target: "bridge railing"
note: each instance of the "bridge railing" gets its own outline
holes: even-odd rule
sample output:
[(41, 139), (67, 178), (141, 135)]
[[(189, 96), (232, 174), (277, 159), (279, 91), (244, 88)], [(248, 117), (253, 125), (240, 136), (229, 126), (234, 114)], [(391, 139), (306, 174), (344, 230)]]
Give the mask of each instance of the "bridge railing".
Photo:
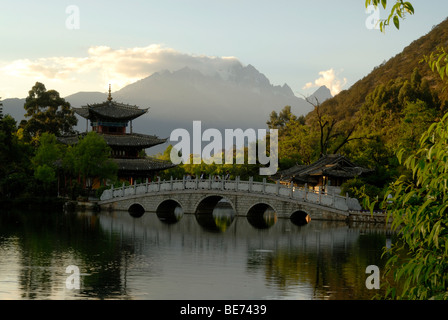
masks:
[(216, 180), (211, 178), (207, 179), (189, 179), (185, 177), (181, 180), (177, 180), (171, 179), (167, 181), (158, 179), (158, 181), (137, 184), (116, 188), (106, 189), (100, 197), (101, 201), (111, 200), (116, 198), (162, 192), (192, 190), (214, 190), (244, 192), (259, 194), (272, 195), (283, 198), (294, 199), (300, 201), (312, 203), (345, 211), (350, 210), (360, 210), (361, 208), (357, 199), (341, 196), (337, 194), (313, 190), (306, 187), (296, 187), (292, 184), (284, 185), (279, 182), (275, 183), (267, 183), (266, 178), (261, 182), (253, 181), (252, 177), (247, 181), (242, 180), (238, 177), (234, 180), (228, 180), (224, 179)]

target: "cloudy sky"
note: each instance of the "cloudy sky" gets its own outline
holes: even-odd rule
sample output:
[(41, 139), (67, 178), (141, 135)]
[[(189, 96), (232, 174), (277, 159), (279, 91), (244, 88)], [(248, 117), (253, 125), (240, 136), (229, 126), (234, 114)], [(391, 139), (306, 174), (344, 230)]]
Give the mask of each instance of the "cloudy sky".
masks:
[[(327, 85), (334, 94), (349, 87), (367, 74), (376, 66), (400, 52), (414, 40), (424, 35), (448, 16), (448, 0), (412, 0), (416, 13), (405, 20), (398, 31), (391, 27), (385, 34), (373, 29), (371, 23), (376, 16), (372, 11), (366, 13), (365, 0), (320, 1), (282, 0), (130, 0), (88, 1), (78, 0), (38, 1), (28, 0), (14, 1), (0, 0), (0, 98), (25, 97), (36, 81), (43, 82), (48, 89), (55, 89), (65, 96), (81, 91), (95, 91), (106, 92), (110, 82), (115, 90), (160, 70), (174, 71), (187, 66), (197, 68), (204, 72), (223, 68), (232, 63), (250, 64), (267, 76), (274, 85), (288, 84), (298, 96), (311, 94), (318, 86)], [(380, 18), (386, 18), (386, 11), (379, 11)]]

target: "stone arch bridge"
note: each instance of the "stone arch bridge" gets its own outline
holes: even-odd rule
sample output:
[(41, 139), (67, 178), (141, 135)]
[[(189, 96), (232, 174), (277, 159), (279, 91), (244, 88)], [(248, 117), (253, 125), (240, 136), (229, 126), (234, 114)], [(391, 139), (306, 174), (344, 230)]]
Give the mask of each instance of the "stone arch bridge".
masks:
[(235, 180), (223, 180), (216, 181), (211, 179), (203, 180), (199, 179), (189, 180), (185, 178), (181, 180), (158, 181), (108, 189), (103, 192), (98, 203), (102, 209), (113, 210), (124, 210), (141, 214), (146, 211), (159, 212), (167, 212), (174, 211), (176, 207), (181, 207), (184, 214), (197, 214), (209, 212), (223, 199), (232, 207), (237, 216), (250, 216), (263, 213), (267, 210), (273, 210), (278, 218), (291, 218), (295, 215), (303, 219), (307, 217), (318, 220), (347, 220), (351, 210), (359, 210), (360, 206), (357, 199), (327, 193), (317, 192), (307, 188), (299, 188), (289, 185), (267, 183), (265, 178), (262, 182), (254, 182), (252, 178), (247, 181), (241, 181), (238, 176)]

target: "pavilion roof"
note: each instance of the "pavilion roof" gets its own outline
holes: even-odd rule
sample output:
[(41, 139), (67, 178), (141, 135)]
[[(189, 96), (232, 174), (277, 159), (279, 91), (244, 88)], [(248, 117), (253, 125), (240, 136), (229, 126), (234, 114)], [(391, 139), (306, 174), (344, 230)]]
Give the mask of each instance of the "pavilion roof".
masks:
[[(168, 138), (162, 139), (154, 135), (136, 134), (138, 133), (126, 134), (114, 134), (96, 133), (101, 136), (102, 136), (110, 147), (136, 147), (144, 149), (152, 147), (166, 142)], [(83, 134), (62, 137), (58, 137), (58, 140), (62, 143), (69, 145), (73, 145), (78, 143), (86, 134), (87, 133), (81, 133)]]
[(123, 173), (144, 174), (151, 172), (164, 170), (175, 167), (176, 165), (170, 162), (150, 157), (140, 159), (112, 159), (118, 166), (119, 173)]
[(101, 103), (93, 104), (85, 106), (78, 108), (73, 108), (75, 113), (76, 113), (82, 117), (88, 119), (92, 121), (98, 120), (113, 121), (129, 121), (139, 117), (144, 114), (147, 113), (149, 108), (141, 109), (137, 106), (130, 105), (116, 102), (111, 100)]
[(319, 176), (329, 176), (341, 178), (352, 178), (372, 171), (372, 170), (358, 166), (342, 155), (325, 155), (315, 162), (309, 165), (297, 165), (291, 168), (278, 172), (272, 179), (288, 180), (307, 181)]

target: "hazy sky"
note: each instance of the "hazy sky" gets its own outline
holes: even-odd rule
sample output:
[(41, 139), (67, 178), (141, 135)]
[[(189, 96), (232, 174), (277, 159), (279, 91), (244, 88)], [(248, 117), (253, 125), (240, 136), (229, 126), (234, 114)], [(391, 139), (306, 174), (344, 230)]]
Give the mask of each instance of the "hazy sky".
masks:
[[(106, 91), (110, 82), (114, 90), (164, 69), (174, 71), (187, 65), (200, 66), (204, 69), (225, 67), (228, 63), (237, 60), (244, 65), (250, 64), (267, 76), (274, 85), (288, 84), (298, 96), (311, 94), (319, 85), (326, 84), (335, 93), (350, 86), (366, 75), (376, 66), (400, 52), (413, 41), (427, 33), (448, 16), (448, 0), (412, 0), (416, 13), (403, 21), (399, 32), (391, 26), (385, 34), (368, 28), (366, 23), (373, 19), (373, 12), (366, 13), (365, 0), (331, 0), (311, 1), (289, 0), (174, 0), (140, 1), (134, 0), (84, 1), (78, 0), (62, 1), (0, 0), (0, 98), (25, 97), (36, 81), (43, 82), (48, 89), (55, 89), (65, 96), (81, 91)], [(386, 12), (380, 11), (381, 18), (386, 18)]]

